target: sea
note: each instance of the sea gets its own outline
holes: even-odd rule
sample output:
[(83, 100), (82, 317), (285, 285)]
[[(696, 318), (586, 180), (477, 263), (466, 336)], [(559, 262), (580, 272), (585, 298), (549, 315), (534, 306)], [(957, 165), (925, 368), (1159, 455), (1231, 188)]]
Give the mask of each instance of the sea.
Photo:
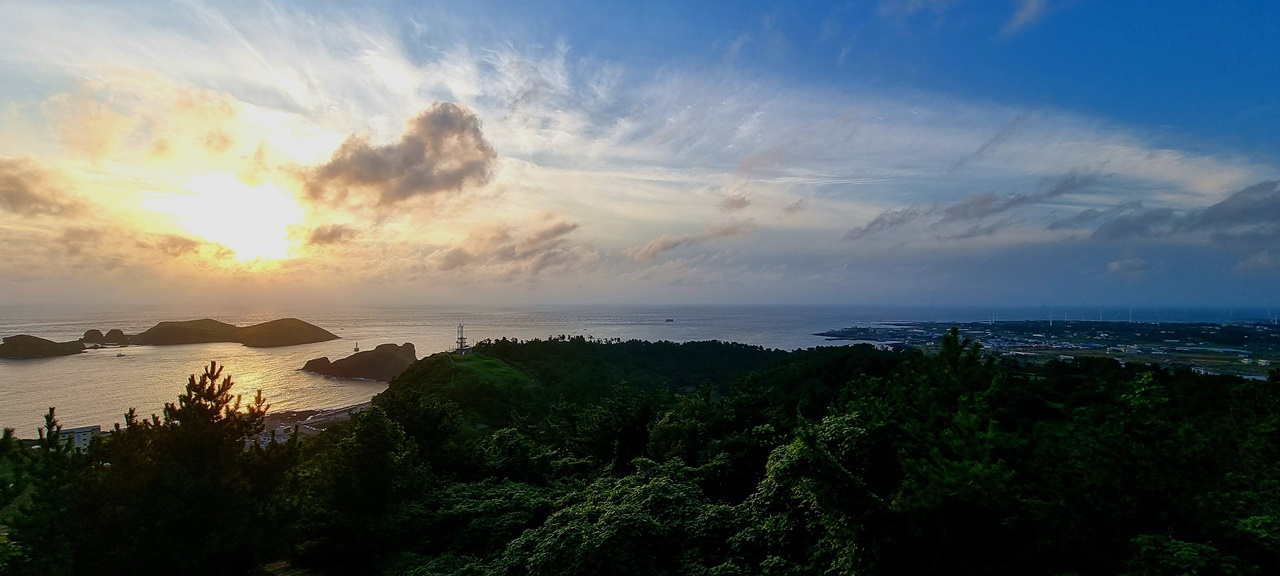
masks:
[(273, 410), (336, 408), (365, 402), (387, 387), (383, 382), (330, 378), (299, 370), (308, 360), (325, 356), (333, 360), (386, 343), (413, 343), (420, 357), (454, 348), (460, 323), (469, 342), (502, 338), (533, 339), (563, 335), (609, 339), (687, 342), (713, 340), (737, 342), (785, 350), (849, 344), (815, 335), (827, 330), (889, 322), (961, 322), (1040, 319), (1158, 322), (1225, 322), (1259, 320), (1271, 317), (1271, 310), (1211, 308), (1015, 308), (908, 306), (704, 305), (448, 306), (327, 309), (251, 308), (190, 309), (155, 306), (0, 306), (0, 336), (28, 334), (56, 341), (78, 340), (88, 329), (120, 329), (129, 334), (139, 333), (162, 321), (209, 318), (241, 326), (292, 316), (325, 328), (341, 338), (333, 341), (260, 350), (232, 343), (106, 348), (70, 356), (27, 360), (0, 359), (0, 426), (14, 429), (19, 437), (35, 437), (50, 406), (64, 428), (92, 425), (113, 426), (132, 407), (142, 417), (158, 414), (183, 391), (187, 378), (215, 360), (235, 382), (235, 391), (250, 400), (260, 389)]

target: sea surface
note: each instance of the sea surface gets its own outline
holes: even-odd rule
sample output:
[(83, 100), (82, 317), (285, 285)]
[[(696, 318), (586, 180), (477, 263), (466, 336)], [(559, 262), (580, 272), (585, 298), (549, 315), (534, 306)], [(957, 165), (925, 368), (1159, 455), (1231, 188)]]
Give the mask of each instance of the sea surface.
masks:
[(15, 428), (19, 437), (34, 437), (49, 407), (56, 407), (59, 421), (67, 427), (121, 422), (127, 409), (136, 408), (140, 417), (160, 413), (165, 402), (175, 401), (190, 374), (198, 374), (211, 360), (223, 365), (247, 400), (260, 389), (274, 410), (333, 408), (365, 402), (385, 388), (386, 383), (331, 378), (300, 371), (306, 360), (326, 356), (333, 360), (350, 355), (357, 344), (363, 351), (384, 343), (413, 343), (420, 357), (454, 348), (458, 324), (463, 324), (469, 342), (506, 337), (526, 339), (566, 335), (601, 339), (690, 341), (721, 340), (789, 350), (840, 343), (813, 334), (827, 330), (892, 321), (957, 322), (1024, 319), (1129, 320), (1178, 322), (1187, 321), (1227, 322), (1267, 318), (1271, 311), (1218, 309), (1023, 308), (1019, 309), (859, 306), (578, 306), (366, 308), (341, 310), (273, 309), (236, 309), (198, 310), (155, 307), (86, 308), (71, 306), (0, 306), (0, 336), (28, 334), (57, 341), (78, 340), (87, 329), (121, 329), (128, 334), (137, 334), (161, 321), (210, 318), (242, 326), (284, 317), (297, 317), (340, 335), (339, 341), (258, 350), (232, 343), (106, 348), (71, 356), (30, 360), (0, 360), (0, 426)]

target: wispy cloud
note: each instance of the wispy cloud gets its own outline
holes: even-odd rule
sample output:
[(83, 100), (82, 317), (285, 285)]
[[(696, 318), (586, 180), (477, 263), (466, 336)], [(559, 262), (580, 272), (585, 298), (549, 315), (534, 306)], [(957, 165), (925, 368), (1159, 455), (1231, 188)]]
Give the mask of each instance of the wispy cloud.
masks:
[(673, 235), (665, 234), (645, 244), (627, 249), (626, 254), (634, 260), (641, 261), (651, 260), (661, 255), (674, 250), (698, 245), (714, 239), (739, 237), (753, 233), (760, 228), (752, 221), (731, 220), (709, 226), (705, 230), (699, 233), (683, 235)]
[(1002, 34), (1006, 36), (1013, 35), (1043, 19), (1047, 12), (1049, 0), (1018, 0), (1018, 8), (1002, 30)]
[[(274, 278), (297, 282), (335, 270), (360, 269), (359, 277), (458, 286), (478, 277), (524, 285), (557, 279), (606, 294), (624, 277), (695, 286), (805, 276), (824, 286), (853, 282), (859, 265), (891, 266), (879, 256), (885, 243), (903, 247), (893, 268), (905, 278), (943, 278), (954, 262), (929, 251), (989, 251), (1179, 240), (1236, 254), (1254, 270), (1267, 263), (1274, 188), (1241, 193), (1249, 184), (1277, 177), (1275, 167), (1241, 154), (1200, 146), (1174, 147), (1142, 128), (1057, 109), (966, 99), (938, 93), (845, 85), (837, 89), (753, 75), (747, 66), (705, 68), (679, 60), (639, 67), (579, 51), (568, 41), (420, 17), (412, 28), (378, 11), (257, 4), (231, 8), (185, 3), (165, 15), (92, 4), (27, 3), (8, 7), (0, 47), (11, 61), (59, 89), (27, 106), (33, 129), (5, 140), (6, 150), (54, 151), (20, 158), (0, 157), (0, 256), (41, 268), (19, 251), (42, 241), (100, 255), (115, 271), (147, 266), (147, 258), (219, 260), (227, 254), (136, 209), (154, 197), (189, 194), (188, 180), (211, 173), (233, 175), (248, 186), (275, 185), (306, 200), (307, 216), (292, 232), (300, 251)], [(964, 4), (958, 0), (886, 0), (878, 6), (884, 18), (954, 19)], [(104, 236), (137, 230), (147, 245), (110, 246), (92, 233), (63, 235), (64, 225), (93, 228), (72, 214), (76, 206), (101, 199)], [(1022, 32), (1060, 7), (1044, 0), (1019, 2), (1006, 33)], [(766, 52), (771, 23), (762, 23), (737, 50), (744, 59)], [(1115, 258), (1110, 255), (1087, 265), (1095, 274)], [(708, 58), (714, 63), (731, 45), (719, 44)]]
[(1130, 276), (1140, 274), (1147, 270), (1147, 262), (1141, 258), (1136, 257), (1113, 261), (1108, 264), (1107, 271), (1113, 274)]

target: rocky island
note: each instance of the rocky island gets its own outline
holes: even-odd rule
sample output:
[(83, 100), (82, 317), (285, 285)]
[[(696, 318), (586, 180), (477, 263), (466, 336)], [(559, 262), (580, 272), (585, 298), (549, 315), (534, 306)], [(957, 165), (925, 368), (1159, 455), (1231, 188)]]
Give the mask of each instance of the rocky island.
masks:
[(324, 375), (343, 378), (359, 378), (382, 381), (389, 381), (403, 371), (417, 360), (414, 344), (408, 343), (398, 346), (390, 343), (380, 345), (372, 350), (356, 353), (348, 357), (332, 362), (326, 357), (309, 360), (301, 370)]
[(129, 338), (130, 344), (167, 345), (224, 342), (237, 342), (249, 347), (275, 347), (322, 342), (337, 339), (337, 336), (319, 327), (295, 318), (284, 318), (245, 327), (241, 327), (210, 319), (162, 322), (147, 330)]
[(0, 344), (0, 358), (19, 359), (29, 359), (70, 355), (79, 353), (84, 350), (84, 345), (80, 341), (62, 342), (57, 342), (29, 335), (22, 334), (3, 338)]
[(106, 346), (149, 345), (169, 345), (224, 342), (233, 342), (256, 348), (278, 347), (329, 341), (340, 337), (317, 326), (295, 318), (283, 318), (245, 327), (241, 327), (210, 319), (162, 322), (139, 334), (127, 335), (119, 329), (113, 329), (104, 334), (99, 329), (88, 329), (80, 340), (68, 342), (57, 342), (25, 334), (5, 337), (0, 345), (0, 358), (28, 359), (70, 355), (82, 352), (87, 347), (97, 349)]

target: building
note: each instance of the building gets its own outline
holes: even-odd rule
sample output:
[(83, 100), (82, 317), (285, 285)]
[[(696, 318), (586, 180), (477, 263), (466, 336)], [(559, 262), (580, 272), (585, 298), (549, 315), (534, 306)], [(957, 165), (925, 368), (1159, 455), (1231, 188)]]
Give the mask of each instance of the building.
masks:
[(102, 435), (101, 425), (93, 425), (61, 430), (59, 434), (59, 438), (63, 443), (72, 445), (73, 448), (82, 453), (86, 452), (92, 438), (98, 436)]

